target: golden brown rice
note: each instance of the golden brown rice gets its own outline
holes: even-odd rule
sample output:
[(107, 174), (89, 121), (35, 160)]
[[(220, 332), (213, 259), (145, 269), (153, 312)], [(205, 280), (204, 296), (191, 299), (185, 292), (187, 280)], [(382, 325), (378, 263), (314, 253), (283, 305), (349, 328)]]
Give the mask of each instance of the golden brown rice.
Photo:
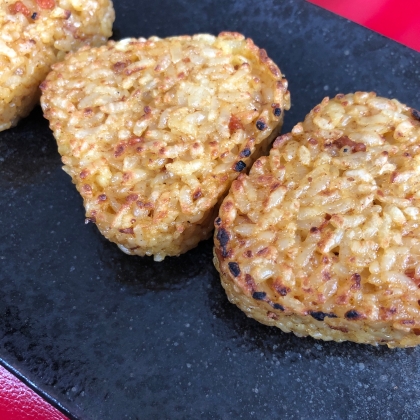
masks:
[(91, 0), (87, 1), (75, 0), (3, 0), (0, 5), (0, 131), (7, 129), (15, 125), (19, 119), (27, 115), (39, 99), (40, 93), (38, 87), (48, 73), (52, 64), (62, 59), (67, 52), (74, 50), (85, 44), (89, 44), (97, 46), (104, 44), (112, 32), (112, 24), (114, 20), (114, 9), (110, 0)]
[(56, 64), (43, 85), (42, 106), (56, 138), (66, 171), (83, 197), (87, 219), (95, 222), (102, 233), (128, 254), (153, 255), (156, 260), (185, 252), (210, 236), (218, 205), (233, 180), (264, 152), (279, 130), (283, 119), (283, 112), (290, 104), (287, 82), (276, 65), (250, 40), (237, 33), (223, 33), (216, 37), (206, 34), (167, 38), (127, 39), (98, 48), (84, 48)]
[(279, 327), (284, 331), (320, 339), (375, 344), (386, 344), (390, 347), (405, 347), (419, 345), (420, 338), (420, 113), (394, 100), (377, 97), (374, 93), (358, 92), (326, 99), (289, 133), (277, 138), (269, 155), (256, 161), (247, 177), (244, 173), (233, 184), (220, 209), (220, 218), (216, 219), (215, 246), (215, 262), (229, 299), (250, 316), (265, 324)]

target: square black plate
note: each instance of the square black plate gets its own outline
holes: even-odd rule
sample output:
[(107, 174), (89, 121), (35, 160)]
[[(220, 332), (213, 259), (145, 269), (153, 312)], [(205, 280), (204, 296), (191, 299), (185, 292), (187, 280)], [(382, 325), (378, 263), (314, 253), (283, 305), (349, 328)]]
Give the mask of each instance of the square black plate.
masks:
[[(83, 419), (249, 419), (383, 419), (418, 418), (420, 349), (392, 350), (348, 343), (338, 344), (298, 338), (250, 320), (227, 300), (212, 263), (212, 241), (208, 241), (183, 256), (156, 263), (150, 258), (128, 257), (101, 236), (94, 225), (85, 225), (81, 198), (63, 171), (54, 139), (39, 107), (15, 128), (0, 134), (0, 362), (16, 372), (71, 417)], [(372, 90), (383, 96), (394, 97), (416, 108), (420, 108), (420, 54), (348, 21), (300, 0), (214, 1), (161, 0), (152, 2), (127, 0), (116, 2), (115, 39), (131, 36), (166, 36), (207, 32), (215, 34), (225, 30), (242, 32), (267, 51), (289, 80), (293, 107), (286, 115), (285, 130), (289, 130), (326, 96), (362, 90)]]

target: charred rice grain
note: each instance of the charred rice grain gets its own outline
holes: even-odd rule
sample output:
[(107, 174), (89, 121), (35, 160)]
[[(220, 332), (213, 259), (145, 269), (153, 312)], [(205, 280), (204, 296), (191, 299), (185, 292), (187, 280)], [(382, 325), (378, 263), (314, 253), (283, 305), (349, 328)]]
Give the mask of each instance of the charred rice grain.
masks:
[(327, 317), (332, 318), (337, 318), (337, 316), (331, 313), (326, 313), (319, 311), (309, 311), (308, 313), (315, 319), (319, 321), (325, 321), (323, 320)]
[(355, 310), (351, 310), (345, 313), (345, 317), (348, 319), (355, 320), (360, 318), (361, 316), (361, 314)]
[(254, 292), (252, 295), (253, 299), (258, 300), (264, 300), (266, 297), (266, 293), (264, 292)]
[(241, 273), (239, 265), (235, 262), (229, 262), (228, 265), (230, 271), (234, 277), (238, 277), (240, 274)]
[(229, 234), (224, 228), (220, 228), (217, 233), (217, 238), (219, 242), (221, 247), (225, 247), (228, 243), (230, 238)]
[(246, 167), (246, 163), (241, 160), (239, 161), (235, 164), (235, 169), (234, 169), (236, 172), (240, 172), (244, 170)]
[(259, 120), (258, 120), (256, 124), (257, 129), (261, 131), (264, 130), (265, 130), (266, 126), (266, 125), (263, 121)]

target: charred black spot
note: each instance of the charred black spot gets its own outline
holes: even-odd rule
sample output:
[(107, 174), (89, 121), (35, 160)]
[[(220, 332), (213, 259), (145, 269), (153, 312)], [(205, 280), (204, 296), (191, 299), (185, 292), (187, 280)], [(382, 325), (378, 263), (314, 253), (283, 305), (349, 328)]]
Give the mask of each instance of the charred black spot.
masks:
[(245, 167), (246, 169), (246, 163), (241, 160), (239, 161), (235, 164), (234, 170), (237, 172), (241, 172)]
[(246, 157), (250, 156), (251, 152), (249, 148), (245, 148), (240, 154), (241, 157)]
[(350, 310), (344, 314), (347, 319), (354, 320), (359, 319), (361, 316), (362, 315), (355, 310)]
[(337, 316), (335, 314), (331, 313), (325, 313), (321, 311), (309, 311), (308, 313), (315, 319), (319, 321), (324, 321), (325, 317), (333, 318), (337, 318)]
[(278, 107), (274, 109), (274, 115), (278, 117), (281, 115), (281, 108), (278, 108)]
[(34, 20), (38, 19), (37, 18), (37, 13), (35, 12), (31, 15), (31, 19)]
[(310, 229), (310, 233), (315, 233), (319, 232), (319, 229), (316, 227), (311, 227)]
[(420, 111), (417, 110), (413, 108), (411, 110), (412, 115), (415, 119), (420, 121)]
[(217, 238), (219, 242), (222, 249), (222, 256), (224, 257), (228, 256), (227, 255), (226, 245), (228, 244), (230, 238), (228, 233), (224, 228), (220, 228), (217, 234)]
[(221, 246), (224, 247), (226, 246), (229, 241), (230, 238), (228, 233), (224, 228), (220, 228), (217, 234), (217, 239), (218, 239)]
[(259, 120), (256, 122), (256, 126), (258, 130), (262, 131), (266, 128), (266, 124), (263, 121)]
[(220, 217), (217, 217), (215, 221), (215, 223), (217, 226), (221, 226), (220, 225), (222, 221)]
[(238, 263), (234, 262), (229, 262), (228, 265), (230, 271), (234, 277), (238, 277), (240, 275), (241, 271), (239, 266)]
[(275, 303), (271, 305), (273, 306), (272, 307), (275, 309), (279, 309), (278, 310), (284, 311), (284, 307), (281, 304)]
[(266, 297), (266, 293), (264, 292), (254, 292), (252, 295), (252, 297), (256, 300), (264, 300)]

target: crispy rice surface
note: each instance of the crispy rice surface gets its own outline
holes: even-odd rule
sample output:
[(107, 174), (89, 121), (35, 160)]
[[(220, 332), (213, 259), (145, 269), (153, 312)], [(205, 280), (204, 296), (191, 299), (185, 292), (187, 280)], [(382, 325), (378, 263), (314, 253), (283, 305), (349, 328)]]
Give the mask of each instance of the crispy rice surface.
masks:
[(374, 93), (359, 92), (325, 99), (308, 114), (303, 123), (297, 124), (291, 132), (277, 138), (269, 156), (257, 159), (248, 176), (243, 174), (234, 182), (220, 209), (220, 217), (215, 220), (215, 264), (221, 275), (222, 283), (230, 300), (252, 317), (265, 324), (276, 326), (287, 332), (292, 331), (299, 336), (310, 335), (317, 339), (388, 345), (394, 347), (416, 346), (420, 341), (420, 113), (394, 100), (378, 97)]
[(56, 65), (43, 85), (42, 107), (56, 138), (66, 171), (72, 178), (83, 198), (88, 220), (95, 222), (102, 233), (128, 254), (153, 255), (156, 260), (183, 253), (210, 236), (220, 202), (233, 180), (266, 150), (281, 127), (284, 110), (289, 108), (290, 100), (286, 80), (271, 59), (250, 40), (237, 33), (222, 33), (217, 37), (205, 34), (167, 38), (133, 39), (111, 42), (100, 48), (84, 48)]
[(20, 118), (25, 117), (39, 100), (40, 93), (39, 86), (50, 70), (52, 64), (64, 58), (66, 53), (77, 49), (86, 44), (96, 46), (103, 45), (112, 34), (112, 26), (115, 16), (111, 0), (91, 0), (87, 1), (73, 0), (30, 0), (16, 1), (4, 0), (0, 4), (0, 130), (5, 130), (17, 124)]

